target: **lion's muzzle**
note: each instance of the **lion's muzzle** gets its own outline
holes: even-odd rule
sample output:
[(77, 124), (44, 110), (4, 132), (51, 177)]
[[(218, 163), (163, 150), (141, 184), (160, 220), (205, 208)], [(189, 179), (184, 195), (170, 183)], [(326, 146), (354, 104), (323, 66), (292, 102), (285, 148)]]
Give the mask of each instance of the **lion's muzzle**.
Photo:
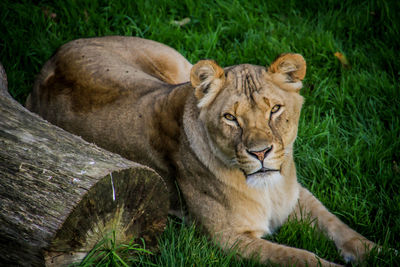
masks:
[(262, 162), (263, 162), (268, 153), (273, 149), (273, 145), (271, 145), (269, 146), (264, 149), (260, 151), (253, 151), (247, 150), (247, 152), (251, 155), (255, 157)]

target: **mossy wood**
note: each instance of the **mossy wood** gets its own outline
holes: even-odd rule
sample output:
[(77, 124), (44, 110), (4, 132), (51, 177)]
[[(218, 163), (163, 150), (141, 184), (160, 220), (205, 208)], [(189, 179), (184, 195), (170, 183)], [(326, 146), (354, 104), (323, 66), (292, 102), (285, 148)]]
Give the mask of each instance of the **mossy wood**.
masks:
[(144, 238), (147, 248), (156, 245), (156, 237), (164, 230), (169, 206), (168, 193), (164, 181), (151, 169), (127, 160), (117, 155), (99, 148), (47, 122), (24, 108), (10, 97), (7, 91), (7, 82), (4, 70), (0, 63), (0, 221), (0, 263), (8, 265), (39, 266), (63, 266), (81, 260), (95, 244), (108, 234), (115, 230), (117, 243), (127, 243), (133, 238)]

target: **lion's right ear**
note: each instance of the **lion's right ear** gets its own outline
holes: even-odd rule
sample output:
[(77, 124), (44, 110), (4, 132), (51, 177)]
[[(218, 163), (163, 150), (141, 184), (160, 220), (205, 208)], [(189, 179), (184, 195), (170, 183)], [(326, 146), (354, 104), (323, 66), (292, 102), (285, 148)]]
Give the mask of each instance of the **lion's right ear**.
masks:
[(211, 104), (220, 91), (222, 87), (225, 80), (224, 70), (213, 60), (201, 60), (192, 67), (190, 75), (191, 84), (195, 89), (195, 95), (198, 100), (198, 107), (201, 108), (206, 107)]

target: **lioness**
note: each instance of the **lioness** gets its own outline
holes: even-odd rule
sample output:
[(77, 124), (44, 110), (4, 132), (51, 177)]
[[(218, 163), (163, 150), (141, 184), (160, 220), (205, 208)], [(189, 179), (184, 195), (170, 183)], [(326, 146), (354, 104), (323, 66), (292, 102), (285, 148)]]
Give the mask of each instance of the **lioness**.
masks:
[(307, 190), (298, 183), (293, 158), (293, 144), (296, 139), (299, 117), (303, 99), (299, 93), (306, 70), (306, 62), (300, 54), (282, 54), (268, 67), (245, 64), (222, 68), (213, 60), (202, 60), (193, 66), (174, 49), (153, 41), (132, 37), (113, 37), (75, 40), (66, 44), (45, 64), (34, 86), (33, 92), (27, 101), (26, 106), (49, 121), (96, 144), (132, 160), (152, 167), (168, 182), (172, 204), (178, 211), (180, 206), (175, 185), (177, 183), (191, 217), (225, 249), (235, 247), (242, 257), (251, 257), (257, 254), (262, 262), (273, 262), (285, 265), (291, 264), (316, 266), (319, 262), (324, 266), (335, 265), (305, 250), (277, 244), (260, 238), (264, 235), (270, 234), (290, 217), (299, 218), (305, 214), (316, 220), (319, 228), (332, 238), (346, 261), (360, 260), (373, 247), (373, 243), (351, 229), (332, 214)]

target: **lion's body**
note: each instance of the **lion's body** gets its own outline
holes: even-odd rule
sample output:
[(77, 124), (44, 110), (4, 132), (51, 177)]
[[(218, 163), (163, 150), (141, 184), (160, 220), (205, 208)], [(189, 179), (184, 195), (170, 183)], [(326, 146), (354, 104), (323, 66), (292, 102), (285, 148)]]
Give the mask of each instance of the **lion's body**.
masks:
[(222, 246), (228, 248), (238, 243), (238, 250), (244, 257), (260, 252), (261, 261), (271, 260), (280, 263), (317, 264), (317, 257), (309, 252), (272, 243), (260, 238), (284, 223), (291, 214), (300, 216), (300, 207), (317, 219), (322, 228), (336, 243), (346, 258), (363, 257), (362, 241), (369, 242), (352, 230), (331, 214), (308, 191), (298, 184), (293, 157), (293, 143), (296, 137), (299, 115), (303, 100), (299, 93), (305, 72), (305, 63), (301, 56), (289, 54), (280, 57), (267, 69), (263, 67), (250, 65), (236, 65), (223, 70), (213, 61), (201, 61), (193, 66), (175, 50), (155, 42), (137, 38), (106, 37), (76, 40), (63, 46), (45, 66), (35, 84), (34, 90), (27, 102), (27, 107), (51, 122), (90, 141), (130, 159), (152, 167), (167, 181), (171, 194), (171, 201), (174, 208), (180, 208), (174, 183), (177, 183), (190, 214), (210, 235), (219, 240)]
[[(130, 159), (152, 167), (164, 177), (169, 175), (172, 163), (168, 160), (161, 161), (157, 159), (167, 159), (167, 155), (175, 154), (178, 149), (179, 126), (176, 117), (182, 116), (184, 103), (188, 90), (174, 90), (170, 84), (187, 82), (190, 74), (191, 64), (178, 53), (170, 48), (155, 42), (145, 41), (139, 38), (132, 38), (134, 42), (125, 38), (115, 37), (107, 37), (99, 39), (76, 40), (62, 47), (55, 57), (47, 62), (35, 84), (33, 92), (26, 104), (27, 108), (39, 114), (51, 122), (96, 144)], [(164, 101), (169, 94), (174, 96), (175, 106), (167, 106), (173, 109), (166, 112)], [(158, 68), (162, 68), (164, 72), (159, 74)], [(166, 66), (170, 66), (171, 71), (167, 72)], [(158, 52), (152, 54), (149, 48)], [(167, 64), (172, 61), (177, 64)]]

